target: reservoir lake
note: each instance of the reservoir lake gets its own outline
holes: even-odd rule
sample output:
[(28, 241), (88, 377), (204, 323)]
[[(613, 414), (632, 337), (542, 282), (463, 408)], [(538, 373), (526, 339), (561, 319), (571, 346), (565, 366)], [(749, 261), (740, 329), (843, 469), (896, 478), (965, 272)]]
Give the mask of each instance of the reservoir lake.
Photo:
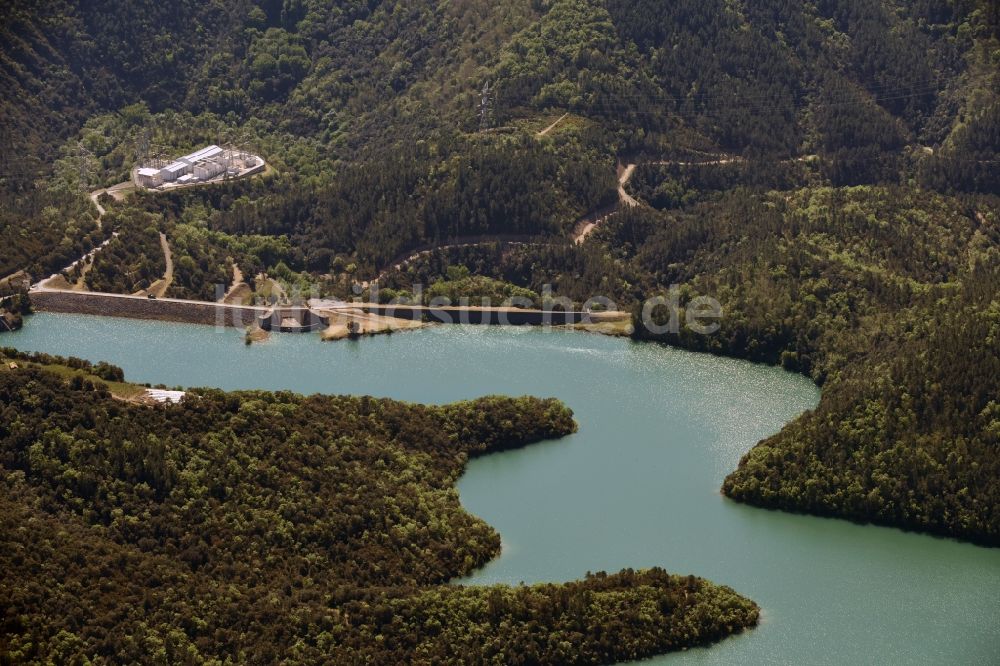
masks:
[(27, 318), (23, 330), (0, 337), (0, 345), (121, 365), (130, 381), (169, 385), (375, 395), (426, 403), (445, 403), (494, 393), (559, 398), (574, 410), (580, 432), (567, 438), (473, 460), (458, 485), (464, 507), (496, 527), (503, 540), (503, 554), (460, 584), (557, 582), (580, 578), (590, 571), (660, 566), (673, 573), (700, 575), (752, 598), (763, 608), (760, 627), (710, 647), (653, 659), (656, 664), (1000, 664), (1000, 551), (900, 530), (751, 508), (725, 499), (718, 488), (751, 446), (817, 404), (820, 391), (806, 378), (778, 369), (645, 343), (573, 332), (503, 327), (444, 326), (353, 341), (322, 343), (316, 335), (276, 334), (267, 342), (245, 347), (241, 330), (171, 323), (43, 313)]

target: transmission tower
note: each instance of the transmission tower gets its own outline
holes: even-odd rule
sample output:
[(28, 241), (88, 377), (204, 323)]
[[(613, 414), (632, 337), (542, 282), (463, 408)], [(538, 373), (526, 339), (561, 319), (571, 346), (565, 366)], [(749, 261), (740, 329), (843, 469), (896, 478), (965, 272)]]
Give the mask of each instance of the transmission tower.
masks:
[(164, 144), (151, 144), (150, 147), (151, 151), (150, 158), (153, 167), (159, 169), (165, 166), (168, 162), (169, 150)]
[(220, 158), (223, 168), (223, 180), (228, 181), (230, 177), (230, 173), (232, 146), (232, 132), (228, 130), (219, 134), (217, 138), (219, 146), (223, 149)]
[(490, 87), (490, 83), (488, 80), (484, 85), (481, 92), (481, 98), (479, 110), (480, 123), (479, 130), (482, 132), (492, 127), (493, 121), (493, 109), (495, 89)]
[(0, 179), (11, 175), (11, 155), (14, 151), (11, 149), (13, 142), (10, 129), (5, 126), (0, 126)]
[(82, 142), (78, 142), (78, 162), (80, 185), (81, 189), (85, 191), (89, 191), (88, 184), (90, 181), (90, 166), (88, 157), (93, 157), (89, 150), (84, 146)]
[(249, 128), (244, 126), (242, 129), (241, 138), (241, 145), (238, 147), (243, 154), (251, 152), (251, 145), (253, 141), (252, 133)]
[(139, 132), (137, 136), (136, 147), (136, 162), (142, 167), (148, 166), (150, 149), (150, 134), (148, 128), (143, 127)]

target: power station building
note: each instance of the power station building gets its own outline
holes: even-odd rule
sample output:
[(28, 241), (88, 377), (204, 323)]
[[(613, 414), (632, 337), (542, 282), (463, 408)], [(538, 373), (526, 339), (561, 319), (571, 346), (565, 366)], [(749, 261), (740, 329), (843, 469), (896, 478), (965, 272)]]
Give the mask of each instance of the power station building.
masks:
[(192, 153), (181, 157), (161, 168), (144, 167), (137, 170), (137, 181), (140, 186), (154, 188), (166, 183), (178, 182), (183, 183), (188, 183), (208, 180), (225, 172), (227, 168), (226, 156), (222, 148), (216, 145), (211, 145)]
[(148, 188), (154, 188), (162, 184), (162, 180), (160, 177), (160, 169), (148, 167), (144, 167), (137, 170), (137, 181), (140, 186)]
[(247, 176), (263, 171), (266, 167), (262, 159), (252, 154), (231, 147), (223, 148), (216, 145), (211, 145), (177, 159), (163, 166), (159, 162), (155, 166), (143, 165), (135, 171), (136, 176), (135, 181), (138, 186), (153, 189), (165, 186), (170, 187), (196, 184), (210, 181), (225, 173), (234, 178)]

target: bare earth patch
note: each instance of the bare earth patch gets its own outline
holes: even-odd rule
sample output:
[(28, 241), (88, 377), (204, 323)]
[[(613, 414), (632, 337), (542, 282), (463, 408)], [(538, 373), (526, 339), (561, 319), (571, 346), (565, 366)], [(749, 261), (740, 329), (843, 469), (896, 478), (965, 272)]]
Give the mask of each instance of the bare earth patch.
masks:
[[(319, 311), (322, 315), (330, 317), (330, 326), (321, 333), (322, 339), (326, 341), (344, 339), (352, 336), (373, 335), (389, 333), (397, 331), (420, 329), (430, 325), (419, 320), (390, 317), (366, 313), (359, 309), (353, 310)], [(352, 333), (352, 324), (354, 328)]]

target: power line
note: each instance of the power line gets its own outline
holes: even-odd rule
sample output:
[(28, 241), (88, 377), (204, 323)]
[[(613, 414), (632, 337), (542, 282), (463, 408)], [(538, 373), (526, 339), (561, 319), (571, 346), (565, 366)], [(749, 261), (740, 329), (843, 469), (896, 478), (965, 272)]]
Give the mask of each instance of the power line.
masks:
[(491, 89), (489, 80), (484, 86), (481, 92), (481, 98), (479, 112), (480, 120), (479, 129), (481, 133), (493, 126), (493, 109), (495, 93), (495, 88)]
[[(653, 103), (665, 107), (676, 100), (660, 100), (639, 96), (620, 96), (614, 95), (610, 98), (598, 99), (579, 105), (585, 110), (592, 110), (640, 115), (661, 115), (670, 109), (656, 108), (649, 108)], [(925, 89), (890, 95), (876, 96), (861, 99), (853, 98), (844, 98), (827, 101), (815, 100), (808, 100), (805, 96), (789, 99), (789, 106), (799, 106), (808, 101), (815, 107), (826, 108), (867, 107), (874, 103), (914, 98), (937, 93), (936, 89)], [(735, 94), (725, 99), (719, 97), (717, 101), (748, 106), (752, 112), (759, 114), (769, 111), (785, 110), (787, 106), (774, 103), (774, 95), (766, 98), (742, 97)], [(630, 101), (641, 102), (646, 108), (627, 106)], [(707, 113), (707, 109), (702, 108), (694, 111), (696, 113)], [(756, 104), (756, 100), (769, 102), (767, 104)], [(675, 111), (679, 113), (684, 112), (682, 108)], [(683, 107), (683, 102), (677, 105)]]
[[(665, 109), (649, 108), (653, 104), (660, 106), (675, 105), (681, 108), (676, 112), (682, 112), (684, 106), (693, 104), (701, 107), (695, 113), (707, 113), (705, 107), (714, 103), (739, 104), (751, 107), (752, 112), (761, 113), (788, 109), (787, 105), (776, 103), (783, 97), (793, 106), (808, 102), (811, 106), (824, 108), (865, 107), (873, 103), (892, 101), (939, 94), (943, 83), (956, 80), (961, 76), (951, 76), (909, 85), (894, 85), (875, 86), (877, 93), (867, 97), (858, 97), (864, 93), (872, 93), (870, 89), (836, 91), (839, 96), (831, 100), (822, 100), (825, 91), (818, 89), (795, 92), (784, 96), (778, 91), (749, 95), (734, 92), (694, 94), (683, 97), (670, 97), (653, 93), (600, 91), (594, 92), (595, 98), (580, 105), (582, 109), (606, 113), (620, 113), (650, 116), (663, 114)], [(646, 108), (628, 106), (628, 102), (638, 102)]]
[[(768, 99), (774, 96), (770, 92), (753, 95), (740, 94), (733, 92), (718, 92), (690, 93), (683, 96), (666, 96), (660, 91), (638, 92), (621, 92), (613, 93), (615, 97), (623, 99), (634, 99), (649, 100), (666, 103), (708, 102), (719, 100), (729, 101), (734, 97), (739, 97), (743, 100), (762, 99)], [(857, 85), (858, 92), (867, 92), (876, 97), (912, 91), (918, 92), (922, 91), (937, 92), (943, 85), (961, 79), (964, 75), (955, 75), (928, 79), (923, 81), (903, 84), (895, 82), (872, 86)], [(803, 97), (822, 92), (820, 88), (791, 93), (795, 97)], [(731, 79), (735, 83), (745, 83), (745, 79)], [(853, 83), (844, 79), (843, 84)]]

